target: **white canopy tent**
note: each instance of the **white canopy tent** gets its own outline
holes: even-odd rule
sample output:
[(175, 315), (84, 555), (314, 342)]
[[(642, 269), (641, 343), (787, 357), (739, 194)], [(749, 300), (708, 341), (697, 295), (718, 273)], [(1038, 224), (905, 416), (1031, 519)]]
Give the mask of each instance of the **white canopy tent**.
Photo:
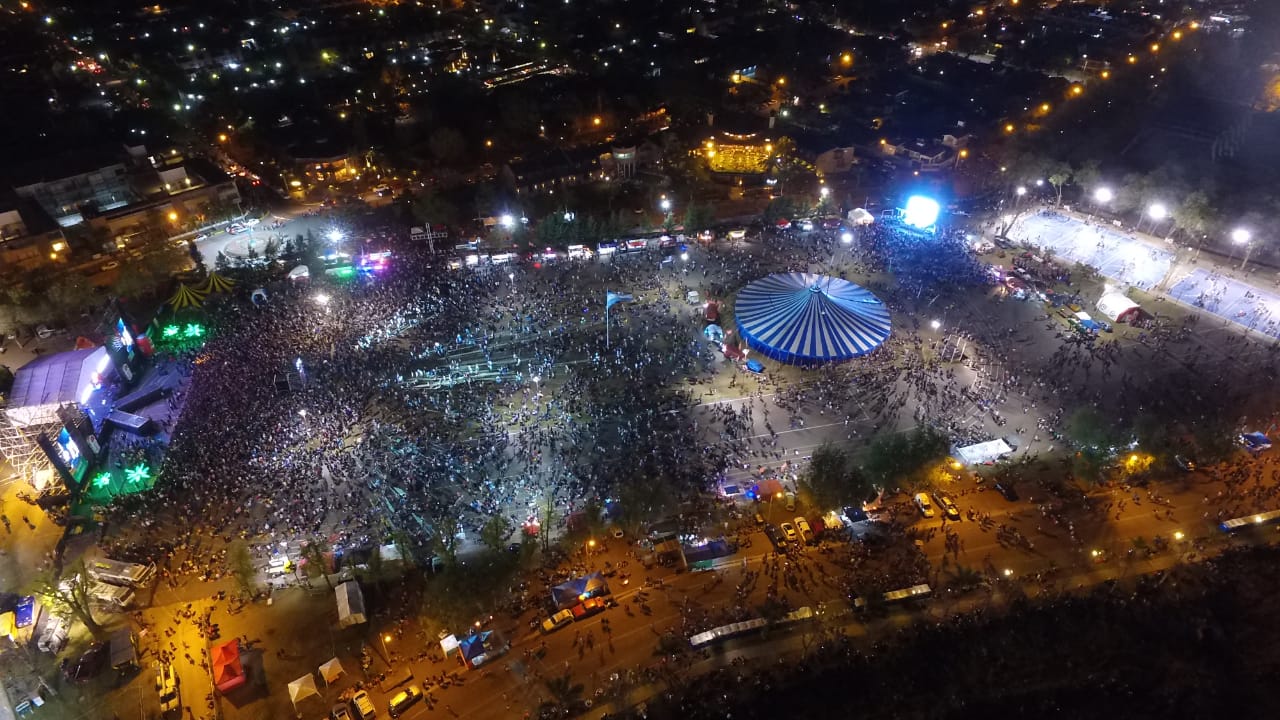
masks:
[(340, 584), (335, 587), (339, 626), (343, 628), (367, 622), (362, 594), (358, 581), (352, 580)]
[(1003, 456), (1012, 453), (1013, 449), (1002, 439), (996, 439), (967, 446), (955, 448), (953, 455), (963, 463), (967, 465), (978, 465), (996, 461)]
[(339, 660), (335, 657), (325, 663), (319, 667), (319, 673), (326, 686), (330, 686), (342, 676), (346, 673)]
[(1126, 322), (1129, 316), (1139, 310), (1140, 306), (1121, 292), (1108, 289), (1099, 299), (1096, 304), (1097, 309), (1100, 313), (1113, 322)]
[(288, 687), (290, 698), (296, 712), (300, 702), (312, 697), (319, 699), (321, 698), (314, 676), (309, 673), (289, 683)]
[(874, 216), (868, 211), (862, 208), (856, 208), (848, 212), (847, 219), (855, 225), (871, 225), (874, 221)]

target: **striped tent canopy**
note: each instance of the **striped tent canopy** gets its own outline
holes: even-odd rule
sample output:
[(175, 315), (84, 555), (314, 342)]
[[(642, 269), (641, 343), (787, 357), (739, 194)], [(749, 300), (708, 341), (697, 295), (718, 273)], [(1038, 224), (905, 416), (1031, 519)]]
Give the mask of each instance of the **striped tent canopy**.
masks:
[(185, 284), (180, 283), (177, 289), (172, 297), (168, 299), (167, 303), (174, 311), (192, 308), (197, 308), (202, 305), (204, 297), (204, 292), (190, 287)]
[(770, 358), (785, 363), (805, 365), (851, 359), (871, 352), (889, 337), (891, 330), (890, 316), (884, 303), (864, 288), (839, 278), (805, 273), (773, 274), (749, 284), (739, 292), (735, 307), (736, 324), (741, 335), (752, 348)]
[(210, 272), (206, 281), (200, 289), (200, 292), (207, 294), (228, 292), (235, 284), (233, 281), (215, 272)]

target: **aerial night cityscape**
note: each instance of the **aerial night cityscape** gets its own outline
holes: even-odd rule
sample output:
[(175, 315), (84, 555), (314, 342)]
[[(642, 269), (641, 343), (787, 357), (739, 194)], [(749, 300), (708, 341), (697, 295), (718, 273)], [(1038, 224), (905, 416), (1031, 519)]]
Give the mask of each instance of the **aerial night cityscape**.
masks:
[(0, 720), (171, 720), (979, 718), (1267, 718), (1280, 701), (1280, 450), (1280, 239), (1280, 0), (220, 0), (0, 0)]

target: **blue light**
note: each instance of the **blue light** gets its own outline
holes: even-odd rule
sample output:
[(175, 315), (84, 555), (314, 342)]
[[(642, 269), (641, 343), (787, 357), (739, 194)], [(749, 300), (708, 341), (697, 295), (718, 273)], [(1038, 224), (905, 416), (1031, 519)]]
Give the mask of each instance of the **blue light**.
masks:
[(908, 198), (903, 214), (904, 224), (921, 229), (927, 229), (934, 226), (940, 213), (940, 206), (936, 201), (924, 196), (915, 195)]

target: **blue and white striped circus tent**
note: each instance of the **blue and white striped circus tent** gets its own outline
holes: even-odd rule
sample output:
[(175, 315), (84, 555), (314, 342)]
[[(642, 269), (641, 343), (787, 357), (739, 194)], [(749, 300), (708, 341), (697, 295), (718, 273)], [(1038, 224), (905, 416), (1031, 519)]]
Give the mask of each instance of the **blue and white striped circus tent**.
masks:
[(739, 292), (734, 309), (738, 331), (751, 348), (774, 360), (791, 364), (806, 365), (846, 360), (867, 354), (884, 342), (891, 333), (890, 316), (885, 304), (868, 290), (840, 278), (806, 273), (773, 274), (749, 284)]

